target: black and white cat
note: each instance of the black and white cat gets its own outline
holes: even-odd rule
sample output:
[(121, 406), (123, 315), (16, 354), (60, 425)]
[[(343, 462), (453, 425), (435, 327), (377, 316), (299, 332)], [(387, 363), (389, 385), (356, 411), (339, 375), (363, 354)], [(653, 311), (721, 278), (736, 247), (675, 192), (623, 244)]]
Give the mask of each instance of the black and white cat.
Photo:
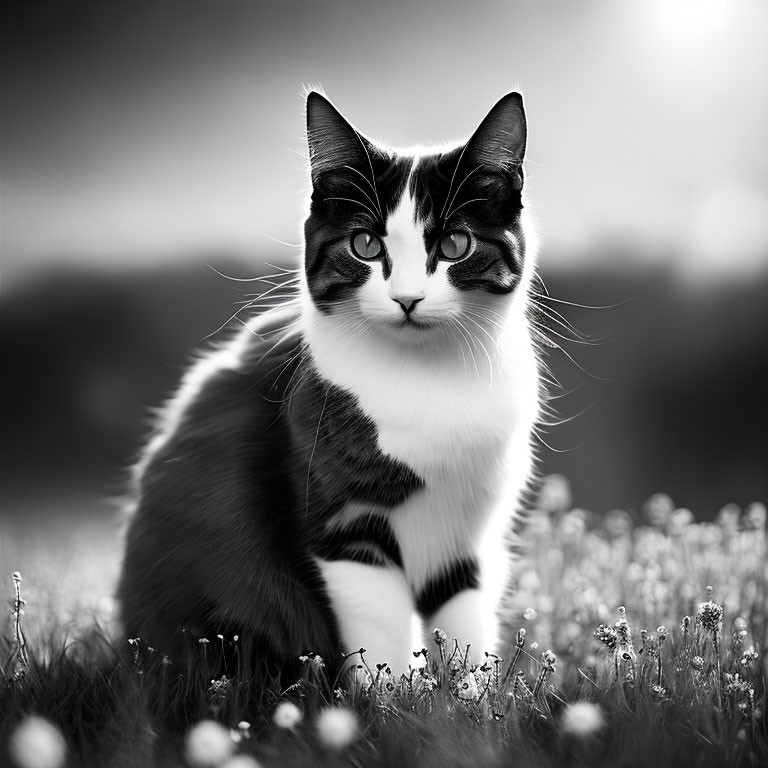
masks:
[(540, 410), (540, 369), (527, 313), (535, 253), (522, 202), (526, 123), (521, 95), (511, 92), (497, 103), (467, 142), (449, 150), (391, 150), (357, 132), (322, 95), (311, 91), (306, 102), (312, 193), (305, 229), (305, 252), (297, 299), (254, 319), (226, 346), (207, 356), (190, 371), (140, 465), (119, 592), (125, 632), (178, 658), (184, 654), (184, 639), (238, 634), (252, 660), (280, 669), (310, 650), (332, 662), (364, 646), (370, 661), (384, 661), (403, 672), (436, 626), (480, 653), (497, 648), (498, 604), (508, 580), (508, 533), (532, 470), (532, 432)]

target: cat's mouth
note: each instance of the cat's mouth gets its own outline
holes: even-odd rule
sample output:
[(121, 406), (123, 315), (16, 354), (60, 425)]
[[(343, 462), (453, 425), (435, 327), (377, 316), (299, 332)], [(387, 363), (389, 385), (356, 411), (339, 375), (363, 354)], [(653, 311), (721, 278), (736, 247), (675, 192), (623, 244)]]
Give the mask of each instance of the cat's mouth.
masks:
[(410, 328), (424, 330), (431, 328), (433, 324), (422, 320), (413, 318), (410, 314), (398, 322), (397, 326), (401, 328)]

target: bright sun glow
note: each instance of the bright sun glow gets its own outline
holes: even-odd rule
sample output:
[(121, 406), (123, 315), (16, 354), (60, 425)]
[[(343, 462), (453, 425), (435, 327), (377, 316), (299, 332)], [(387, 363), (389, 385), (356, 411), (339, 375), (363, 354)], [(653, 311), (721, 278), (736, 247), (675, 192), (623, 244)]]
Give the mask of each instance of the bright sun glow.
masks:
[(710, 42), (722, 30), (722, 26), (735, 16), (740, 14), (745, 4), (742, 0), (650, 0), (647, 6), (649, 13), (661, 36), (674, 38), (682, 45)]

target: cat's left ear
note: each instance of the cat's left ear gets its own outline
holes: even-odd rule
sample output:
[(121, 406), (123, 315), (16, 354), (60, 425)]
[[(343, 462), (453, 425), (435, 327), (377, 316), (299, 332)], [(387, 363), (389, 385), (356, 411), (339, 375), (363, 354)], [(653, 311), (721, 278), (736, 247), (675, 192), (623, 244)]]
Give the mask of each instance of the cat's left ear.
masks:
[(306, 107), (307, 133), (312, 182), (315, 187), (323, 173), (337, 172), (346, 166), (350, 166), (368, 175), (370, 174), (370, 157), (368, 153), (373, 150), (369, 143), (354, 129), (328, 100), (314, 90), (308, 94)]
[(508, 173), (515, 172), (519, 175), (522, 183), (522, 164), (525, 153), (527, 138), (527, 123), (521, 94), (513, 92), (501, 98), (488, 113), (468, 142), (462, 155), (462, 164), (471, 164), (475, 166), (481, 166), (490, 171), (497, 170)]

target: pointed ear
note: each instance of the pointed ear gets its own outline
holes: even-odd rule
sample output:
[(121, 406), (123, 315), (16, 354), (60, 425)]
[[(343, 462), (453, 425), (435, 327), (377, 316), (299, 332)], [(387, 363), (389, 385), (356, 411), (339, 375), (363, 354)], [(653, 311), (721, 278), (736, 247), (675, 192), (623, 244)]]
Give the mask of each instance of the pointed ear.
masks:
[(474, 166), (482, 165), (488, 170), (496, 169), (504, 172), (520, 171), (525, 153), (527, 137), (527, 124), (521, 94), (514, 92), (506, 95), (500, 99), (486, 116), (468, 142), (463, 155), (463, 162), (470, 163)]
[(307, 133), (312, 182), (314, 187), (323, 173), (340, 169), (347, 165), (364, 172), (366, 176), (370, 174), (367, 142), (345, 119), (327, 99), (313, 90), (308, 94), (306, 103)]

